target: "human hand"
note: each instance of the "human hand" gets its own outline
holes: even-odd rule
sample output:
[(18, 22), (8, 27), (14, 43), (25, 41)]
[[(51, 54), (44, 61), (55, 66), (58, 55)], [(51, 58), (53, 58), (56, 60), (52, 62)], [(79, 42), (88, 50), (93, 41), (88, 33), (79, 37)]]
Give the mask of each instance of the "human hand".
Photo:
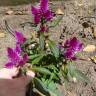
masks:
[(17, 75), (19, 71), (18, 70), (17, 68), (8, 69), (4, 68), (0, 70), (0, 96), (7, 96), (5, 95), (10, 96), (25, 96), (26, 94), (26, 87), (31, 80), (33, 76), (34, 77), (35, 76), (34, 72), (30, 71), (27, 71), (26, 75), (27, 73), (27, 76), (23, 76), (13, 79), (11, 78)]

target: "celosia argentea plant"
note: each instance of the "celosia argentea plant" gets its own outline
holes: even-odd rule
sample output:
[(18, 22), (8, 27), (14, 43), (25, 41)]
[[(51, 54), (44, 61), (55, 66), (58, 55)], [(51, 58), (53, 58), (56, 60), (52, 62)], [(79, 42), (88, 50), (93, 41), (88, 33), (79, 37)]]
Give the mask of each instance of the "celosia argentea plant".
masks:
[(56, 20), (54, 20), (54, 16), (56, 19), (56, 16), (54, 12), (50, 10), (48, 4), (48, 0), (40, 0), (40, 5), (36, 7), (34, 6), (32, 6), (32, 14), (34, 18), (34, 23), (37, 34), (38, 35), (36, 39), (34, 38), (32, 38), (28, 39), (24, 37), (22, 33), (18, 32), (15, 32), (16, 42), (16, 48), (8, 48), (8, 54), (9, 60), (7, 64), (4, 65), (8, 68), (12, 68), (13, 66), (18, 67), (20, 68), (21, 72), (21, 74), (25, 74), (26, 76), (26, 72), (27, 70), (31, 70), (34, 72), (35, 76), (36, 77), (32, 78), (32, 90), (33, 92), (37, 92), (39, 95), (42, 94), (45, 96), (62, 96), (58, 90), (58, 86), (56, 85), (60, 84), (63, 85), (63, 83), (70, 82), (78, 80), (83, 80), (87, 81), (87, 80), (83, 73), (74, 67), (74, 61), (78, 60), (77, 53), (81, 51), (83, 47), (83, 44), (75, 37), (72, 38), (65, 41), (65, 42), (57, 44), (49, 38), (50, 34), (49, 29), (57, 25), (61, 19), (60, 18)]

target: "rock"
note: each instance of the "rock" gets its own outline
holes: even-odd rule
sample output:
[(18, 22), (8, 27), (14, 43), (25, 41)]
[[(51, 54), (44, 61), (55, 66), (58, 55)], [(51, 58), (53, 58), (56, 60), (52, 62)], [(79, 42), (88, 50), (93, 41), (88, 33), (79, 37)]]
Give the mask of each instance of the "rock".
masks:
[(87, 45), (83, 50), (83, 51), (88, 52), (94, 52), (96, 50), (96, 46), (94, 45)]
[(82, 2), (78, 2), (78, 0), (74, 0), (76, 1), (74, 3), (76, 7), (82, 7), (83, 5), (83, 3)]
[(18, 11), (14, 14), (17, 15), (27, 15), (27, 13), (22, 11)]
[(78, 95), (74, 92), (72, 92), (68, 91), (67, 94), (67, 96), (76, 96)]
[(13, 14), (13, 11), (11, 10), (9, 10), (4, 14), (9, 15)]
[(0, 33), (0, 38), (1, 38), (5, 37), (5, 33), (1, 32)]
[(57, 15), (63, 15), (64, 13), (59, 7), (56, 12)]
[(77, 81), (76, 77), (73, 77), (73, 82), (76, 83)]

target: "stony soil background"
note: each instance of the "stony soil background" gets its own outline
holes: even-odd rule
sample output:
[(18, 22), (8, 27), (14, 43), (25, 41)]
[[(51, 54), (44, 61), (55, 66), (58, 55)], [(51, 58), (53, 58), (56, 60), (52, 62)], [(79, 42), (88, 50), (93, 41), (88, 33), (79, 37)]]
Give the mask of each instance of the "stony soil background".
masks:
[[(95, 33), (96, 29), (96, 2), (94, 2), (95, 0), (84, 0), (83, 5), (79, 5), (78, 7), (78, 3), (73, 0), (62, 0), (62, 2), (50, 2), (50, 6), (55, 12), (59, 7), (64, 13), (63, 19), (60, 23), (56, 28), (51, 29), (52, 35), (51, 39), (52, 38), (54, 38), (54, 40), (58, 42), (70, 37), (75, 36), (81, 39), (82, 42), (84, 42), (84, 46), (86, 46), (88, 44), (92, 44), (96, 45), (96, 38), (93, 33)], [(0, 66), (3, 67), (3, 66), (7, 61), (7, 56), (6, 51), (7, 47), (14, 47), (15, 43), (15, 39), (14, 38), (6, 29), (4, 21), (6, 20), (11, 27), (14, 31), (16, 30), (24, 33), (26, 37), (28, 37), (32, 36), (33, 28), (32, 28), (28, 25), (25, 26), (25, 28), (22, 28), (21, 23), (28, 22), (32, 21), (31, 8), (31, 4), (27, 5), (17, 6), (14, 6), (0, 7), (0, 34), (4, 34), (0, 36)], [(90, 52), (92, 53), (84, 52), (83, 52), (81, 56), (83, 58), (87, 60), (83, 61), (80, 60), (76, 61), (76, 66), (86, 74), (90, 79), (91, 83), (90, 84), (82, 83), (84, 82), (75, 83), (71, 83), (69, 87), (66, 90), (61, 87), (62, 89), (62, 94), (64, 94), (64, 96), (96, 96), (96, 64), (88, 60), (89, 57), (95, 55), (96, 55), (96, 52)], [(6, 14), (9, 10), (11, 10), (13, 11), (10, 15)], [(89, 2), (91, 1), (91, 3)], [(62, 33), (62, 37), (61, 35)]]

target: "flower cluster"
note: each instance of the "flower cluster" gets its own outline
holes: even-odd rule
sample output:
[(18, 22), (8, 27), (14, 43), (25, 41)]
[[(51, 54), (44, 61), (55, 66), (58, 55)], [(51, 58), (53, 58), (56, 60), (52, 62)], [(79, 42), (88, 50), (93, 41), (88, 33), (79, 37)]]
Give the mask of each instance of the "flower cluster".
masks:
[(39, 23), (40, 25), (40, 30), (38, 31), (43, 32), (47, 32), (48, 31), (46, 25), (47, 22), (51, 20), (52, 20), (53, 16), (54, 18), (54, 14), (50, 9), (49, 11), (48, 0), (41, 0), (40, 3), (40, 5), (36, 7), (34, 6), (32, 6), (32, 14), (34, 17), (34, 23), (38, 25)]
[(17, 39), (16, 44), (16, 48), (8, 48), (7, 51), (9, 59), (9, 62), (6, 64), (4, 65), (8, 68), (11, 68), (15, 66), (16, 67), (22, 66), (21, 67), (28, 61), (28, 57), (27, 53), (24, 53), (22, 57), (21, 53), (22, 55), (22, 50), (20, 46), (22, 45), (20, 44), (23, 44), (26, 40), (26, 39), (23, 35), (22, 33), (18, 32), (16, 32), (15, 36), (16, 34), (16, 41)]
[(36, 7), (32, 6), (32, 13), (34, 17), (34, 23), (39, 24), (41, 21), (43, 24), (44, 20), (45, 22), (50, 21), (53, 17), (54, 15), (52, 11), (50, 9), (49, 11), (48, 0), (41, 0), (40, 5), (41, 6)]
[(76, 60), (76, 56), (75, 56), (77, 52), (81, 51), (83, 47), (83, 43), (82, 43), (75, 37), (72, 38), (67, 40), (66, 40), (64, 44), (60, 44), (59, 47), (60, 49), (64, 48), (65, 50), (63, 52), (64, 57), (67, 59), (72, 60)]

